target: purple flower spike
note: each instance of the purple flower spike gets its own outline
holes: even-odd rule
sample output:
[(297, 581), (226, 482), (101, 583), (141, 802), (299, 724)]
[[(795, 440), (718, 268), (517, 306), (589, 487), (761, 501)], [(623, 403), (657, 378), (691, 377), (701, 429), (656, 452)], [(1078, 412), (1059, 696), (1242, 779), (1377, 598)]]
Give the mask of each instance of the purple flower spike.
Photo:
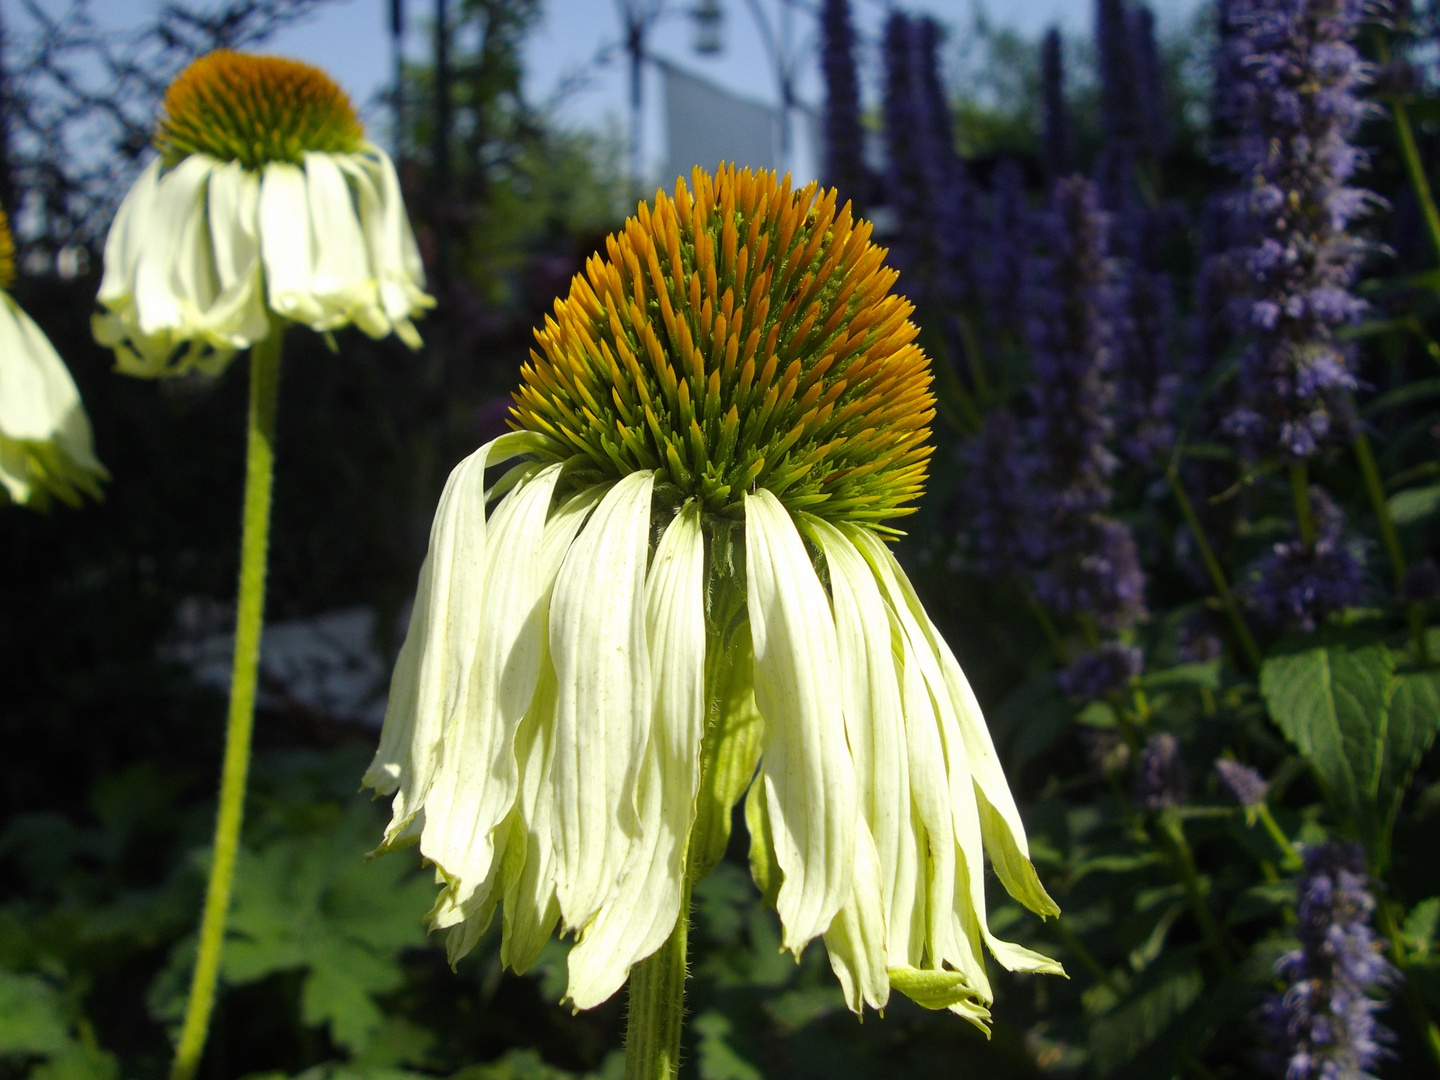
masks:
[(1244, 590), (1250, 604), (1266, 622), (1284, 629), (1312, 632), (1327, 615), (1358, 603), (1365, 594), (1365, 575), (1362, 561), (1342, 542), (1343, 514), (1321, 488), (1311, 486), (1310, 491), (1317, 533), (1316, 544), (1308, 548), (1299, 538), (1277, 543), (1248, 569)]
[(1215, 769), (1223, 786), (1241, 806), (1248, 808), (1255, 806), (1264, 801), (1268, 790), (1268, 784), (1257, 770), (1232, 760), (1222, 758), (1215, 761)]
[(988, 413), (980, 431), (966, 446), (967, 483), (960, 500), (970, 524), (972, 552), (977, 569), (990, 576), (1004, 577), (1015, 573), (1041, 554), (1041, 545), (1033, 526), (1035, 510), (1029, 491), (1029, 462), (1021, 447), (1019, 425), (1008, 411), (999, 408)]
[(1356, 844), (1333, 842), (1306, 850), (1304, 871), (1297, 882), (1299, 948), (1280, 958), (1275, 971), (1291, 984), (1284, 993), (1270, 996), (1261, 1014), (1271, 1040), (1267, 1060), (1275, 1075), (1291, 1080), (1374, 1080), (1371, 1070), (1388, 1051), (1393, 1035), (1374, 1018), (1385, 1004), (1369, 996), (1374, 989), (1393, 983), (1398, 975), (1383, 955), (1383, 945), (1370, 926), (1375, 905), (1365, 870), (1362, 850)]
[(1102, 514), (1112, 498), (1110, 479), (1117, 462), (1106, 445), (1113, 433), (1115, 341), (1119, 297), (1107, 248), (1110, 217), (1099, 210), (1095, 185), (1076, 176), (1056, 182), (1044, 224), (1046, 259), (1037, 266), (1034, 286), (1029, 293), (1029, 336), (1036, 378), (1032, 392), (1035, 412), (1029, 427), (1035, 451), (1035, 496), (1045, 529), (1041, 566), (1035, 576), (1035, 589), (1041, 601), (1060, 614), (1088, 614), (1106, 631), (1124, 630), (1144, 614), (1144, 577), (1130, 528)]
[(1144, 661), (1143, 652), (1135, 647), (1112, 641), (1104, 643), (1096, 649), (1082, 655), (1055, 677), (1060, 688), (1070, 697), (1086, 701), (1102, 699), (1112, 692), (1122, 690), (1143, 671)]
[(1222, 55), (1216, 69), (1227, 76), (1217, 96), (1223, 136), (1219, 158), (1235, 172), (1239, 187), (1230, 204), (1243, 240), (1225, 256), (1235, 289), (1228, 309), (1235, 332), (1250, 343), (1241, 357), (1239, 388), (1245, 407), (1230, 414), (1225, 427), (1251, 455), (1274, 453), (1289, 461), (1304, 461), (1349, 436), (1353, 425), (1348, 396), (1355, 386), (1350, 347), (1337, 342), (1336, 329), (1358, 321), (1365, 304), (1351, 292), (1366, 246), (1347, 231), (1353, 218), (1381, 200), (1348, 183), (1367, 158), (1352, 142), (1369, 110), (1357, 94), (1370, 75), (1353, 44), (1364, 10), (1359, 0), (1228, 0), (1222, 13)]

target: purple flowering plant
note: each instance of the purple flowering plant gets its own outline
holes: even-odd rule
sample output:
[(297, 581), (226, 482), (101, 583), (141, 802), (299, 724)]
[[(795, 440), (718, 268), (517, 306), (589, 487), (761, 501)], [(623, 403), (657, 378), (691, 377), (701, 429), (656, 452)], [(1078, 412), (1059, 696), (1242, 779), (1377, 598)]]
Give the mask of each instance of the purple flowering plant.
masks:
[[(928, 220), (964, 241), (977, 288), (970, 294), (943, 285), (945, 235), (926, 234), (931, 270), (912, 273), (922, 330), (951, 362), (938, 386), (956, 445), (942, 467), (955, 485), (948, 513), (916, 537), (971, 657), (994, 674), (985, 689), (1002, 755), (1028, 779), (1031, 812), (1075, 907), (1078, 929), (1059, 933), (1081, 976), (1069, 1004), (1035, 1008), (1027, 1044), (1066, 1056), (1080, 1075), (1279, 1075), (1287, 1079), (1428, 1076), (1440, 1067), (1440, 990), (1430, 949), (1407, 945), (1440, 881), (1417, 830), (1440, 777), (1432, 749), (1440, 722), (1440, 598), (1435, 339), (1440, 309), (1440, 218), (1426, 179), (1431, 115), (1419, 18), (1358, 0), (1221, 0), (1207, 14), (1213, 35), (1189, 50), (1213, 75), (1204, 87), (1176, 80), (1185, 62), (1140, 0), (1096, 0), (1094, 92), (1067, 88), (1058, 29), (1036, 44), (1034, 123), (1024, 145), (999, 139), (966, 163), (967, 215)], [(935, 99), (904, 115), (894, 88), (887, 96), (893, 206), (912, 206), (923, 161), (936, 162)], [(952, 94), (955, 145), (985, 141), (967, 122), (976, 106)], [(1433, 250), (1390, 232), (1391, 208), (1406, 208)], [(970, 351), (944, 345), (957, 317), (973, 328)], [(929, 61), (887, 81), (934, 80)], [(900, 56), (892, 15), (886, 65)], [(918, 116), (932, 144), (918, 151)]]

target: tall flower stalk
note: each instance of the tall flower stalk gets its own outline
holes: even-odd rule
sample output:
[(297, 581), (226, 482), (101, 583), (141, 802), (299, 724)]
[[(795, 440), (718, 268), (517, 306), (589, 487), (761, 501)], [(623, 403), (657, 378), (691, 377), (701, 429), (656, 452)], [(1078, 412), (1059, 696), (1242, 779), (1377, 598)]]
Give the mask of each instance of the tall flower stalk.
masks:
[(241, 349), (250, 350), (250, 387), (237, 613), (227, 726), (214, 843), (190, 990), (171, 1080), (191, 1080), (201, 1060), (221, 969), (225, 927), (241, 838), (263, 621), (283, 330), (292, 321), (326, 333), (354, 324), (377, 339), (393, 332), (414, 349), (421, 343), (410, 319), (434, 303), (424, 292), (420, 257), (407, 221), (394, 169), (384, 152), (367, 142), (350, 101), (324, 72), (299, 62), (219, 50), (192, 63), (167, 90), (155, 139), (158, 155), (123, 201), (109, 234), (94, 330), (98, 341), (113, 348), (120, 372), (158, 378), (197, 369), (218, 375)]

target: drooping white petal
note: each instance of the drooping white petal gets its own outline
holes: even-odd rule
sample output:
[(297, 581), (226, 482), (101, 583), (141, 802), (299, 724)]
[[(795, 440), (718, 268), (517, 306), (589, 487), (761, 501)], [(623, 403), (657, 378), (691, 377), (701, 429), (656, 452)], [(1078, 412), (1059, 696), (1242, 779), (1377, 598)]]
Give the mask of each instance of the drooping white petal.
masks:
[(97, 296), (97, 303), (111, 309), (133, 304), (134, 282), (140, 252), (148, 231), (152, 205), (160, 179), (161, 163), (157, 157), (142, 171), (117, 211), (106, 238), (102, 281)]
[(264, 338), (268, 332), (259, 238), (259, 176), (236, 162), (229, 162), (214, 170), (208, 189), (208, 220), (219, 294), (204, 315), (205, 332), (217, 342), (238, 349)]
[(0, 290), (0, 449), (0, 480), (13, 502), (29, 503), (39, 487), (74, 502), (76, 489), (98, 494), (95, 479), (109, 475), (94, 455), (91, 428), (72, 377), (46, 336), (9, 295)]
[(945, 687), (956, 716), (977, 793), (984, 844), (998, 875), (1010, 894), (1041, 916), (1057, 916), (1060, 910), (1041, 885), (1032, 863), (1022, 820), (1002, 768), (980, 706), (952, 650), (925, 611), (913, 587), (892, 554), (887, 550), (891, 576), (908, 610), (939, 662)]
[(615, 891), (631, 839), (638, 830), (635, 791), (650, 725), (651, 683), (645, 631), (645, 586), (653, 472), (638, 471), (623, 478), (605, 496), (567, 554), (554, 588), (549, 614), (549, 643), (558, 683), (553, 780), (557, 894), (565, 927), (583, 929)]
[(454, 885), (453, 903), (464, 904), (490, 873), (494, 849), (493, 833), (512, 808), (519, 777), (513, 746), (515, 731), (529, 706), (538, 680), (546, 633), (546, 604), (560, 561), (558, 552), (548, 561), (543, 541), (550, 504), (563, 467), (557, 464), (538, 469), (504, 498), (487, 525), (485, 563), (474, 605), (478, 609), (468, 687), (444, 733), (440, 766), (426, 799), (426, 821), (421, 840), (421, 853), (443, 870)]
[(300, 167), (285, 162), (273, 162), (263, 166), (259, 206), (261, 250), (266, 279), (269, 305), (276, 313), (309, 326), (319, 325), (324, 321), (325, 311), (312, 294), (311, 287), (314, 276), (315, 254), (311, 217), (305, 173)]
[(405, 642), (392, 683), (379, 749), (362, 782), (383, 794), (395, 793), (392, 821), (386, 832), (386, 844), (395, 843), (423, 804), (439, 761), (441, 735), (467, 692), (478, 634), (479, 602), (487, 541), (485, 467), (537, 450), (546, 440), (530, 433), (510, 433), (486, 444), (452, 470), (439, 504)]
[(949, 963), (989, 1001), (992, 996), (978, 941), (971, 938), (968, 925), (956, 921), (957, 885), (966, 884), (965, 901), (968, 906), (968, 884), (960, 853), (953, 802), (954, 792), (935, 704), (911, 640), (903, 638), (902, 682), (912, 796), (926, 838), (920, 848), (919, 879), (925, 891), (926, 939), (931, 966), (938, 968)]
[(857, 825), (855, 851), (854, 880), (851, 893), (823, 937), (833, 970), (840, 983), (849, 1008), (858, 1015), (866, 1004), (877, 1010), (884, 1008), (888, 1000), (890, 988), (887, 966), (886, 920), (879, 884), (880, 875), (875, 846), (866, 823), (862, 819)]
[(761, 770), (779, 865), (784, 876), (776, 904), (782, 921), (784, 946), (798, 954), (807, 942), (825, 931), (849, 893), (857, 812), (854, 770), (847, 747), (839, 693), (838, 648), (830, 603), (789, 514), (775, 496), (763, 489), (745, 496), (747, 599), (755, 662), (755, 699), (766, 726)]
[(311, 326), (316, 330), (332, 329), (350, 323), (357, 313), (374, 306), (376, 287), (356, 209), (345, 175), (331, 154), (308, 153), (303, 157), (315, 263), (309, 289), (324, 314), (320, 322)]
[[(866, 529), (849, 525), (844, 529), (870, 564), (885, 595), (900, 622), (906, 643), (906, 667), (917, 666), (934, 706), (934, 715), (941, 737), (957, 840), (965, 864), (958, 868), (956, 901), (957, 938), (980, 936), (997, 960), (1009, 969), (1063, 973), (1058, 962), (1016, 944), (1000, 940), (988, 929), (983, 879), (983, 841), (979, 803), (985, 798), (975, 779), (953, 689), (944, 672), (940, 651), (942, 647), (958, 671), (958, 665), (931, 623), (897, 561), (880, 540)], [(994, 775), (1009, 794), (996, 760)], [(978, 706), (974, 706), (973, 719), (981, 724)], [(907, 695), (907, 731), (910, 699)]]
[(515, 755), (520, 764), (520, 788), (507, 823), (510, 831), (505, 848), (502, 876), (505, 882), (501, 963), (522, 974), (534, 964), (554, 930), (560, 914), (554, 886), (554, 850), (552, 838), (553, 801), (550, 796), (554, 743), (554, 714), (558, 691), (547, 643), (540, 676), (530, 708), (516, 734)]
[(704, 678), (706, 639), (704, 611), (704, 545), (699, 506), (690, 502), (671, 522), (659, 542), (647, 580), (646, 622), (654, 693), (654, 709), (639, 792), (640, 836), (631, 844), (617, 892), (584, 930), (569, 956), (569, 998), (577, 1008), (588, 1009), (609, 998), (623, 984), (633, 964), (654, 952), (668, 939), (679, 917), (687, 846), (700, 774), (700, 743), (705, 723)]
[(855, 766), (859, 807), (875, 844), (885, 910), (889, 910), (894, 899), (895, 873), (904, 832), (909, 829), (910, 795), (903, 712), (891, 618), (868, 563), (841, 531), (822, 519), (806, 517), (806, 525), (820, 545), (828, 566), (839, 649), (841, 693), (849, 745)]
[(434, 304), (434, 299), (425, 294), (423, 265), (405, 211), (397, 176), (388, 156), (377, 147), (368, 146), (360, 152), (337, 157), (337, 162), (354, 184), (360, 224), (365, 236), (369, 265), (378, 290), (375, 307), (356, 314), (357, 323), (367, 333), (378, 337), (393, 329), (411, 348), (419, 348), (420, 339), (409, 319)]
[(136, 323), (133, 332), (142, 337), (166, 336), (181, 340), (195, 328), (199, 312), (207, 308), (218, 290), (205, 215), (207, 183), (218, 162), (203, 155), (192, 155), (163, 175), (151, 201), (147, 220), (142, 223), (145, 231), (138, 258), (135, 280)]

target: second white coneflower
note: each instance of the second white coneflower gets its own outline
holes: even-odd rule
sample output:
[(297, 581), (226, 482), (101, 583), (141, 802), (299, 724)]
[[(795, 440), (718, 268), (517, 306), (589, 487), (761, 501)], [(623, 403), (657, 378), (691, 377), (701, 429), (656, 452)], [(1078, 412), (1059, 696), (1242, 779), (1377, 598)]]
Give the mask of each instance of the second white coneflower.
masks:
[(234, 658), (215, 842), (189, 999), (172, 1069), (172, 1080), (191, 1080), (203, 1051), (215, 995), (243, 814), (263, 617), (282, 333), (293, 322), (325, 333), (353, 324), (377, 339), (393, 332), (414, 349), (421, 344), (411, 319), (434, 303), (423, 291), (423, 270), (390, 160), (368, 141), (347, 96), (323, 71), (296, 61), (221, 50), (197, 59), (168, 87), (155, 139), (160, 156), (145, 169), (120, 207), (107, 239), (104, 271), (93, 328), (98, 341), (114, 349), (117, 369), (129, 375), (157, 377), (223, 370), (238, 350), (251, 349), (247, 454)]
[(445, 883), (432, 922), (449, 929), (452, 958), (464, 954), (503, 905), (502, 959), (523, 971), (555, 930), (574, 933), (567, 998), (580, 1009), (603, 1002), (631, 977), (627, 1076), (670, 1076), (678, 1054), (689, 889), (723, 854), (731, 807), (747, 790), (754, 873), (775, 898), (786, 947), (797, 952), (822, 935), (851, 1009), (883, 1008), (892, 988), (983, 1025), (992, 999), (984, 952), (1014, 971), (1060, 972), (1057, 962), (992, 934), (985, 915), (985, 853), (1009, 893), (1042, 916), (1058, 912), (1034, 873), (1021, 820), (970, 686), (884, 540), (923, 488), (932, 408), (929, 365), (869, 227), (812, 186), (795, 193), (771, 174), (723, 169), (644, 206), (587, 266), (541, 330), (511, 416), (516, 431), (482, 447), (453, 471), (437, 512), (408, 635), (396, 666), (381, 745), (365, 781), (395, 799), (386, 847), (415, 842)]
[(168, 89), (156, 138), (159, 155), (143, 172), (122, 204), (108, 236), (94, 334), (115, 351), (119, 370), (142, 377), (223, 368), (235, 353), (267, 337), (274, 317), (324, 332), (353, 324), (376, 339), (394, 332), (413, 349), (421, 344), (411, 320), (434, 303), (424, 292), (423, 266), (406, 215), (394, 167), (385, 153), (369, 142), (348, 98), (323, 71), (298, 61), (219, 50), (190, 65)]

